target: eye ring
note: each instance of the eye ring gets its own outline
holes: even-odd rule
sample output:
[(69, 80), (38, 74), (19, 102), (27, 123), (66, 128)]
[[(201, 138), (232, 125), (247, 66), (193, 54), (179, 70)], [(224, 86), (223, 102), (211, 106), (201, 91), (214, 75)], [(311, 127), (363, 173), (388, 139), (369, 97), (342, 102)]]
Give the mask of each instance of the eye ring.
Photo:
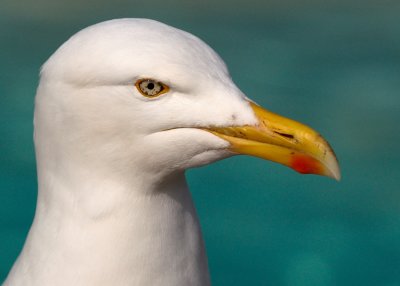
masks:
[(150, 98), (154, 98), (160, 96), (160, 95), (168, 92), (169, 91), (169, 87), (161, 82), (158, 81), (153, 79), (145, 78), (144, 79), (140, 79), (136, 81), (135, 85), (138, 91), (144, 96)]

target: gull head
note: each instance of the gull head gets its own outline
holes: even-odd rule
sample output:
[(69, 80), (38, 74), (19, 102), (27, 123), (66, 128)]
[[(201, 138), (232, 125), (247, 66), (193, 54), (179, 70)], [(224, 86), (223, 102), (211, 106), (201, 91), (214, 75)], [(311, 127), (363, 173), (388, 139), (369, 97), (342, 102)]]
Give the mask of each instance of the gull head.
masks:
[(193, 167), (199, 166), (237, 154), (246, 154), (274, 161), (288, 166), (301, 173), (312, 173), (340, 179), (340, 172), (336, 158), (328, 143), (316, 132), (307, 126), (265, 110), (247, 98), (233, 82), (224, 61), (205, 43), (193, 35), (155, 21), (143, 19), (119, 19), (96, 24), (77, 33), (59, 48), (43, 66), (36, 99), (35, 116), (35, 139), (39, 174), (42, 169), (64, 172), (68, 177), (68, 171), (79, 167), (82, 173), (89, 173), (94, 170), (103, 176), (125, 176), (131, 174), (149, 174), (158, 178)]

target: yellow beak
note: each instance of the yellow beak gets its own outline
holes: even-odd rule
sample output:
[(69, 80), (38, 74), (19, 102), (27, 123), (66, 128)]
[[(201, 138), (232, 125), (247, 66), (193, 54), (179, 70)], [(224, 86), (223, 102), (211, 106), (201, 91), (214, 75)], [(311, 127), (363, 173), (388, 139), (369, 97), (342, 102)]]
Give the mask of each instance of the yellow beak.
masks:
[(338, 162), (334, 153), (328, 142), (319, 134), (309, 127), (293, 120), (281, 116), (268, 111), (259, 106), (254, 103), (249, 102), (258, 120), (257, 126), (239, 126), (216, 128), (207, 128), (206, 130), (223, 139), (230, 143), (229, 151), (239, 154), (244, 154), (258, 157), (279, 163), (287, 166), (303, 174), (316, 174), (331, 177), (337, 180), (341, 178)]

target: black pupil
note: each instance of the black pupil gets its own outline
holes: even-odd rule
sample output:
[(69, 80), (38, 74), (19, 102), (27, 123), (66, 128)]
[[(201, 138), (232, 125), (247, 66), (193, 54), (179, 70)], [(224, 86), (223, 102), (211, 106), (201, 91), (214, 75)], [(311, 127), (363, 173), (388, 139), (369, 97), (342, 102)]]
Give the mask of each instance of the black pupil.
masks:
[(147, 84), (147, 88), (151, 90), (154, 89), (155, 86), (153, 82), (152, 84), (151, 82)]

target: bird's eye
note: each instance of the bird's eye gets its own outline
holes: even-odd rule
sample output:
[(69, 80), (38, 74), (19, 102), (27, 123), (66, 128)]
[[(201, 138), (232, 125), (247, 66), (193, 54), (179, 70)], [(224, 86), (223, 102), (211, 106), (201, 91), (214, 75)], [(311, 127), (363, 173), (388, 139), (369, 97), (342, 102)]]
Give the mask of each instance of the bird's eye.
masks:
[(164, 93), (168, 92), (169, 88), (168, 86), (158, 81), (151, 79), (139, 79), (135, 84), (136, 87), (141, 94), (147, 97), (156, 97)]

